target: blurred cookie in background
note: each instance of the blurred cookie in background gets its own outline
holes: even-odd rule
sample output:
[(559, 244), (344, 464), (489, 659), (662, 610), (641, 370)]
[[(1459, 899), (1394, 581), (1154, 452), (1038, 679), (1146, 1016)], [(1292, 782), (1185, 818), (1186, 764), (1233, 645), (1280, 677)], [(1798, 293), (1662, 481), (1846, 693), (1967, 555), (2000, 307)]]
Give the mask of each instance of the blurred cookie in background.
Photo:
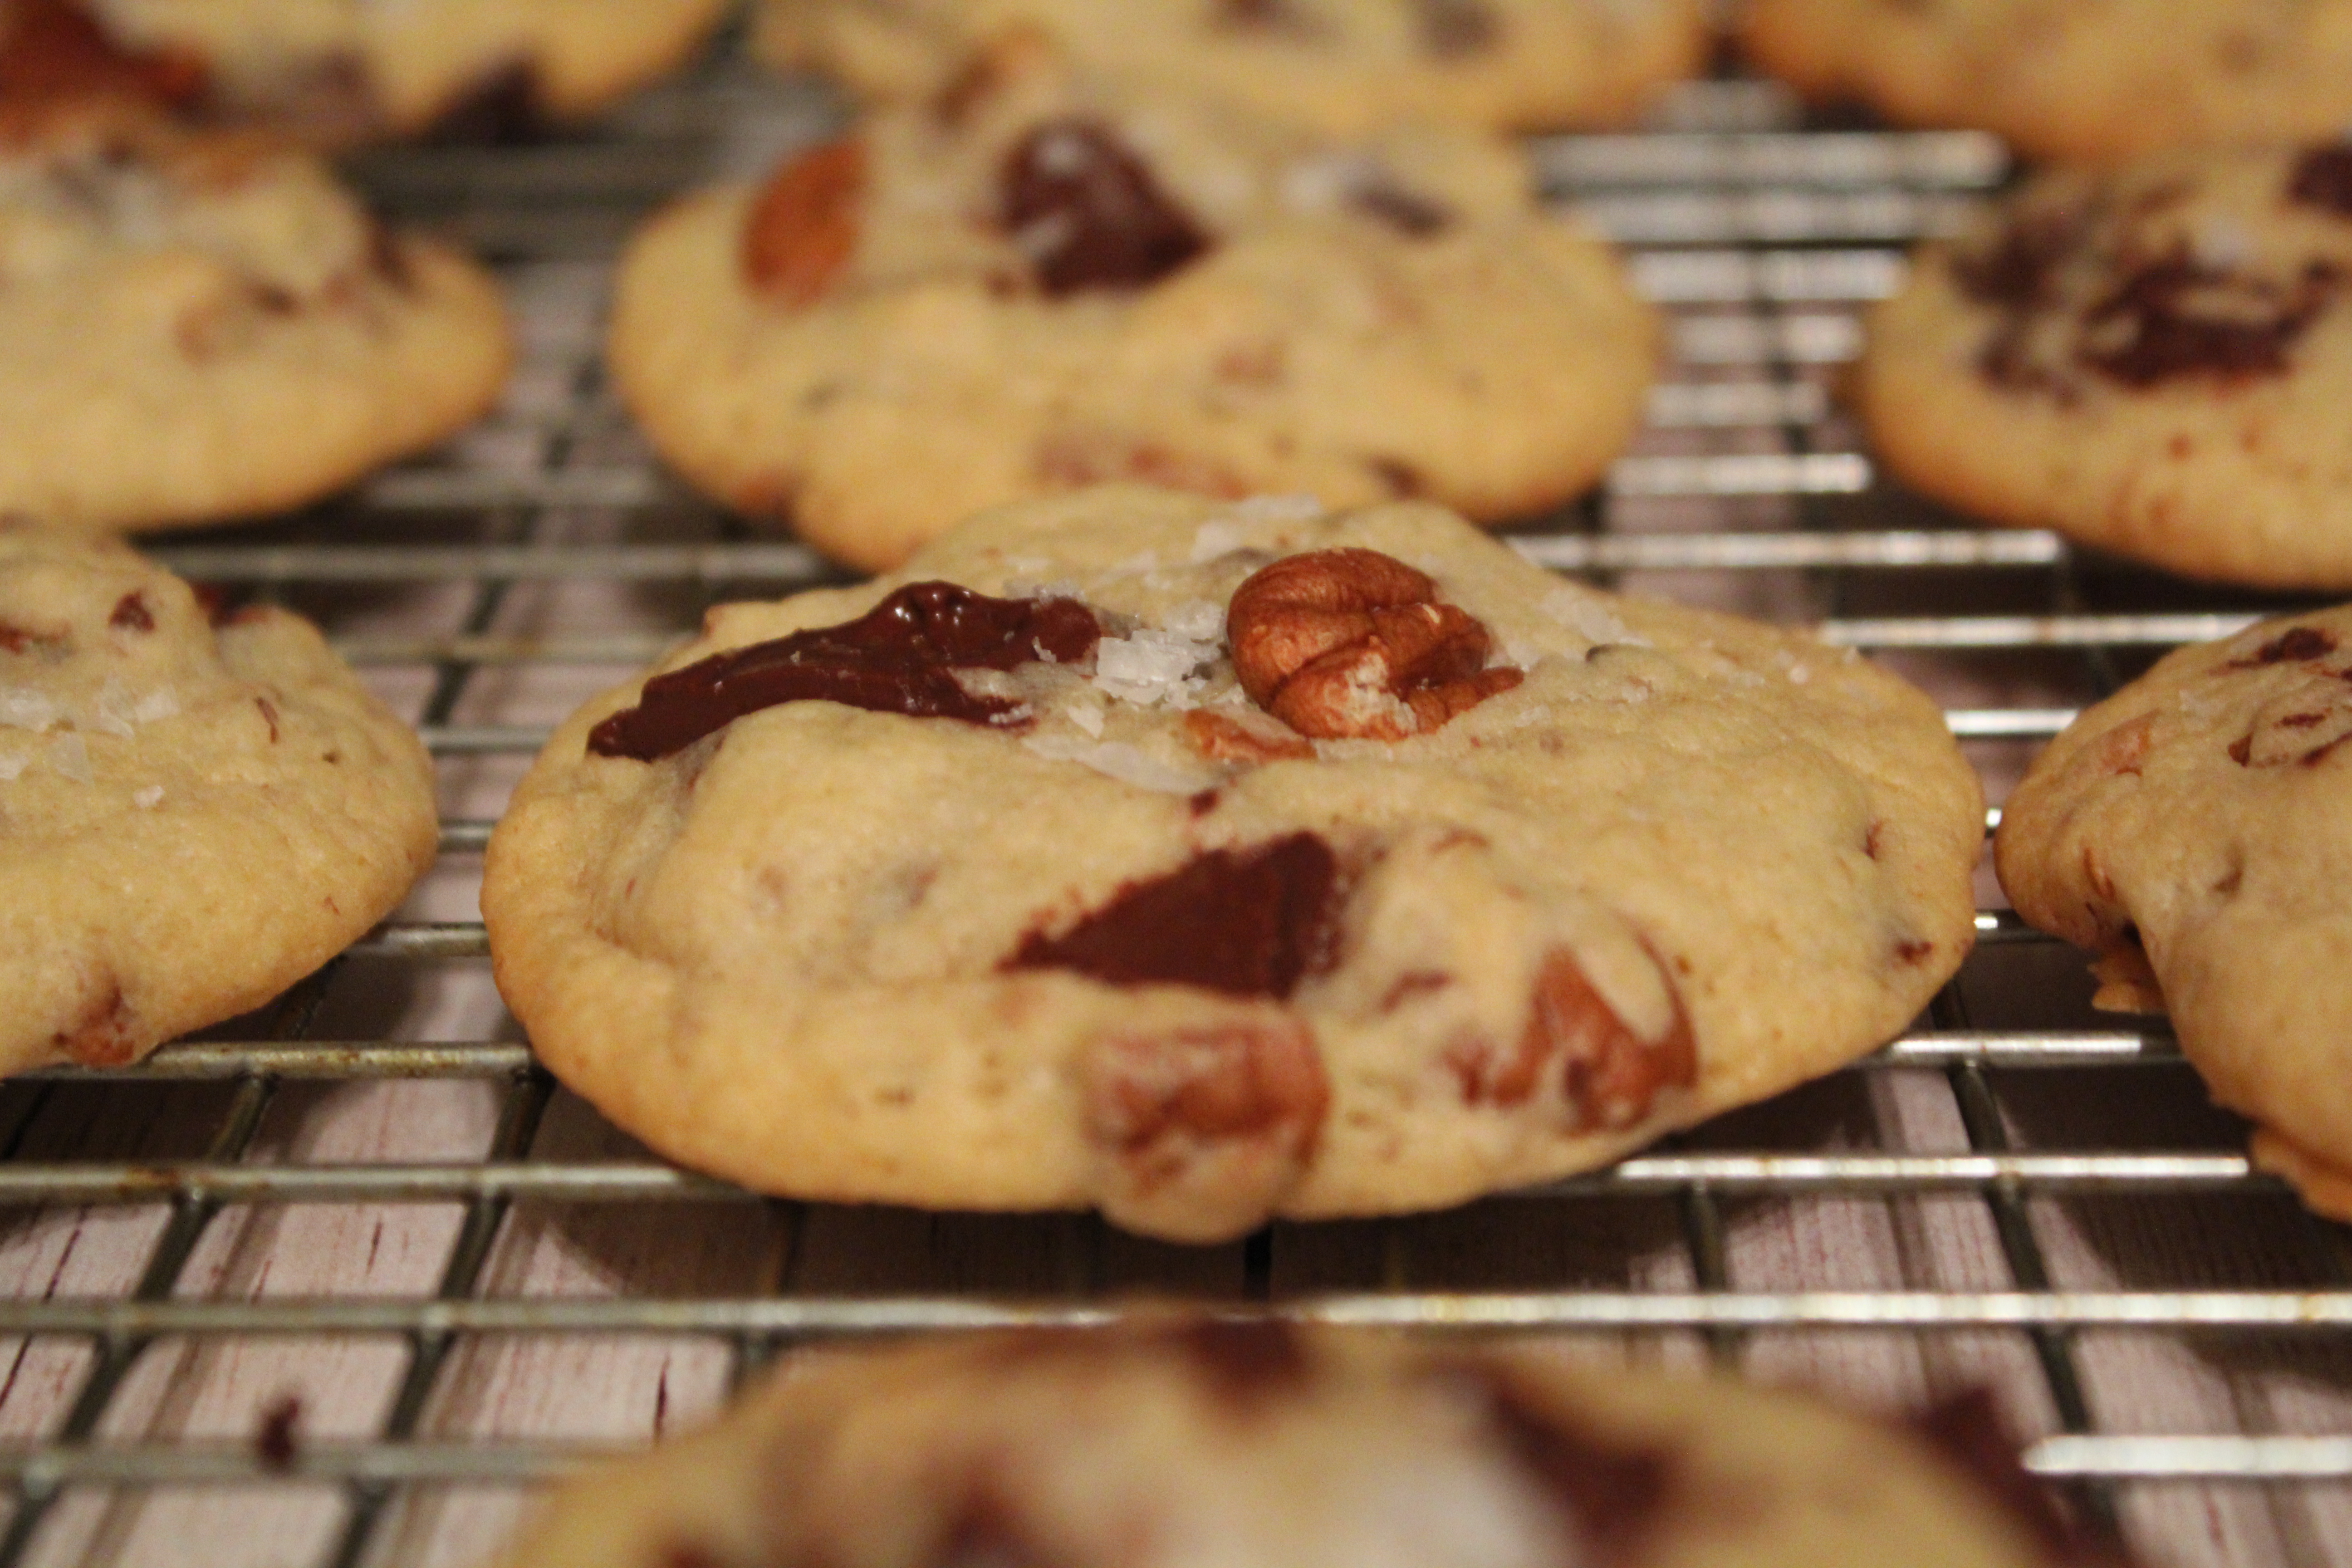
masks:
[(451, 436), (489, 408), (503, 384), (512, 353), (500, 289), (482, 268), (443, 245), (384, 227), (315, 158), (247, 137), (186, 133), (141, 113), (89, 108), (0, 124), (0, 511), (35, 516), (68, 531), (103, 531), (193, 526), (285, 510), (324, 497), (382, 464)]
[(584, 120), (678, 66), (700, 44), (723, 12), (722, 0), (409, 0), (389, 5), (360, 0), (0, 0), (0, 81), (13, 55), (26, 79), (107, 76), (115, 87), (139, 82), (155, 100), (211, 119), (268, 124), (312, 141), (341, 142), (441, 132), (476, 135), (514, 132)]
[(1601, 242), (1535, 202), (1518, 149), (1475, 132), (1402, 126), (1359, 142), (1335, 143), (1228, 104), (1064, 71), (1034, 47), (1009, 47), (978, 60), (949, 100), (877, 112), (842, 140), (788, 157), (763, 188), (721, 188), (689, 197), (656, 219), (627, 248), (617, 285), (609, 353), (618, 388), (664, 458), (698, 488), (744, 512), (789, 521), (821, 550), (860, 567), (882, 570), (981, 507), (1117, 479), (1222, 495), (1308, 491), (1332, 505), (1423, 496), (1488, 522), (1541, 513), (1589, 488), (1635, 435), (1658, 353), (1659, 322)]
[(2079, 541), (2194, 578), (2278, 588), (2352, 588), (2352, 144), (2333, 142), (2287, 150), (2156, 154), (2107, 173), (2056, 172), (2029, 184), (1951, 242), (1923, 250), (1904, 289), (1874, 311), (1853, 385), (1874, 447), (1892, 473), (1921, 491), (1997, 523), (2055, 528)]
[(1991, 130), (2033, 157), (2105, 162), (2177, 146), (2287, 142), (2332, 134), (2352, 121), (2352, 0), (1748, 0), (1739, 33), (1748, 59), (1819, 101), (1858, 100), (1899, 124)]
[(1401, 119), (1429, 119), (1490, 128), (1599, 127), (1627, 123), (1669, 83), (1696, 73), (1705, 60), (1707, 27), (1696, 0), (763, 0), (753, 47), (772, 63), (829, 72), (863, 95), (898, 101), (932, 98), (950, 85), (972, 51), (1017, 33), (1032, 34), (1083, 68), (1154, 79), (1169, 89), (1221, 95), (1333, 134), (1358, 135)]

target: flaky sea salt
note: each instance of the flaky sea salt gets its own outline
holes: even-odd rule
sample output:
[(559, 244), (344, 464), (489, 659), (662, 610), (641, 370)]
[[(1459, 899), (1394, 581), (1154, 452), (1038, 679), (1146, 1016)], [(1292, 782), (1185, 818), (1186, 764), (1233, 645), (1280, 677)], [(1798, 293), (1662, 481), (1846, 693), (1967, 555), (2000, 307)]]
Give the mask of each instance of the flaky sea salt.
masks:
[(0, 782), (10, 782), (21, 776), (29, 764), (29, 757), (0, 754)]
[(64, 717), (63, 710), (55, 700), (37, 689), (26, 687), (0, 687), (0, 725), (39, 732), (53, 727)]
[(1190, 554), (1191, 563), (1198, 564), (1214, 560), (1244, 547), (1247, 539), (1240, 524), (1227, 518), (1215, 518), (1199, 525)]
[(1165, 703), (1180, 707), (1190, 707), (1205, 683), (1193, 679), (1195, 670), (1217, 658), (1217, 645), (1144, 626), (1125, 638), (1107, 638), (1098, 645), (1093, 686), (1115, 699), (1144, 705)]
[(1638, 647), (1650, 647), (1648, 640), (1635, 633), (1604, 603), (1564, 586), (1547, 595), (1540, 606), (1543, 614), (1593, 644), (1612, 644)]
[(135, 805), (142, 810), (152, 810), (160, 805), (165, 795), (162, 785), (150, 785), (135, 792), (132, 798)]
[(1195, 642), (1214, 644), (1221, 640), (1225, 627), (1225, 610), (1211, 600), (1189, 600), (1178, 605), (1161, 619), (1161, 629)]
[(1191, 795), (1208, 785), (1208, 777), (1165, 764), (1133, 745), (1122, 742), (1086, 742), (1046, 735), (1032, 735), (1022, 742), (1030, 752), (1052, 760), (1075, 762), (1120, 782), (1160, 793)]
[(1075, 727), (1090, 736), (1099, 738), (1103, 732), (1105, 722), (1104, 710), (1098, 703), (1089, 700), (1074, 702), (1066, 710), (1067, 716)]
[(87, 721), (87, 727), (96, 731), (124, 739), (131, 738), (134, 734), (133, 715), (135, 707), (129, 689), (118, 677), (110, 676), (104, 683)]
[(160, 688), (139, 699), (132, 708), (131, 715), (135, 723), (149, 724), (176, 716), (182, 710), (174, 693), (167, 688)]
[(86, 742), (79, 733), (68, 732), (59, 736), (51, 743), (48, 753), (50, 763), (61, 776), (77, 783), (89, 783), (94, 776)]

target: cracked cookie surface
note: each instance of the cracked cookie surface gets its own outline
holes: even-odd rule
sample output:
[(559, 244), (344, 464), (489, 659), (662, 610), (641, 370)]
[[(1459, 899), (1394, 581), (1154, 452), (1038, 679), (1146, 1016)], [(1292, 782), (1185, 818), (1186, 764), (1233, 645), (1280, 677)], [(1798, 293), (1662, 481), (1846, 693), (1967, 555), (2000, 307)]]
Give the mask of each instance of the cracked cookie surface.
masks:
[(121, 546), (0, 523), (0, 991), (11, 1004), (0, 1025), (0, 1072), (58, 1061), (120, 1067), (169, 1038), (261, 1005), (360, 937), (403, 898), (435, 854), (436, 819), (430, 763), (412, 731), (368, 693), (307, 622), (268, 605), (240, 610), (217, 627), (187, 585)]
[[(1603, 1164), (1667, 1131), (1830, 1070), (1900, 1031), (1970, 943), (1981, 795), (1932, 704), (1893, 677), (1795, 634), (1564, 584), (1434, 507), (1407, 503), (1331, 516), (1304, 501), (1216, 501), (1116, 488), (985, 513), (874, 584), (721, 609), (655, 677), (601, 697), (558, 731), (492, 840), (483, 898), (499, 985), (548, 1066), (623, 1126), (684, 1163), (799, 1197), (983, 1209), (1100, 1208), (1129, 1228), (1195, 1241), (1238, 1235), (1268, 1218), (1426, 1209)], [(1312, 692), (1307, 733), (1252, 700), (1229, 637), (1255, 626), (1244, 663), (1339, 671)], [(1452, 627), (1433, 661), (1381, 614)]]
[(2053, 527), (2080, 541), (2194, 577), (2277, 587), (2352, 586), (2352, 447), (2341, 411), (2352, 401), (2352, 143), (2322, 143), (2286, 151), (2162, 154), (2108, 174), (2063, 173), (2036, 179), (1953, 241), (1923, 251), (1904, 290), (1874, 310), (1854, 386), (1874, 445), (1897, 476), (1925, 492), (2000, 524)]
[(1344, 149), (1188, 98), (1123, 90), (1063, 73), (1017, 46), (982, 61), (947, 102), (877, 114), (845, 141), (790, 157), (765, 186), (694, 195), (651, 224), (630, 246), (617, 286), (610, 353), (619, 389), (665, 458), (698, 489), (749, 514), (787, 520), (821, 550), (866, 569), (889, 569), (926, 540), (982, 507), (1109, 481), (1148, 482), (1217, 495), (1307, 491), (1337, 505), (1420, 496), (1488, 521), (1538, 513), (1589, 487), (1634, 435), (1655, 361), (1658, 324), (1602, 245), (1531, 201), (1523, 160), (1504, 143), (1465, 132), (1402, 129)]
[(2101, 163), (2179, 146), (2273, 143), (2333, 134), (2352, 120), (2352, 0), (1748, 0), (1742, 30), (1748, 57), (1818, 100), (1859, 99), (1898, 123), (1992, 130), (2035, 157)]
[[(330, 143), (444, 130), (454, 134), (497, 135), (584, 119), (679, 64), (716, 24), (719, 0), (0, 0), (0, 78), (6, 77), (9, 54), (47, 56), (52, 80), (69, 52), (84, 86), (100, 84), (91, 63), (103, 53), (117, 63), (105, 84), (218, 119), (256, 121)], [(125, 60), (147, 64), (138, 81), (120, 67)]]
[(1698, 72), (1706, 52), (1706, 21), (1691, 0), (767, 0), (759, 16), (754, 49), (774, 63), (832, 72), (859, 93), (896, 101), (930, 98), (950, 83), (971, 54), (1014, 32), (1034, 35), (1083, 67), (1158, 82), (1178, 92), (1231, 98), (1263, 113), (1300, 121), (1329, 134), (1358, 135), (1399, 119), (1422, 117), (1489, 128), (1596, 127), (1628, 123), (1669, 82)]
[(506, 1561), (509, 1568), (740, 1568), (814, 1562), (845, 1568), (1082, 1563), (1109, 1568), (1205, 1568), (1212, 1564), (1351, 1564), (1365, 1568), (2127, 1568), (2071, 1529), (2020, 1465), (1988, 1397), (1965, 1394), (1907, 1418), (1866, 1418), (1807, 1397), (1730, 1382), (1579, 1365), (1554, 1354), (1140, 1313), (1096, 1330), (1004, 1334), (822, 1358), (773, 1373), (710, 1428), (572, 1485)]
[(89, 531), (190, 526), (290, 509), (327, 495), (383, 462), (433, 443), (474, 420), (498, 395), (511, 354), (499, 288), (478, 266), (437, 244), (383, 228), (311, 158), (239, 139), (184, 137), (137, 116), (68, 114), (0, 132), (0, 423), (14, 437), (0, 447), (0, 510)]
[(2352, 788), (2352, 608), (2336, 608), (2261, 624), (2228, 640), (2184, 648), (2076, 720), (2035, 763), (2007, 805), (1996, 844), (2000, 881), (2023, 918), (2097, 955), (2102, 1006), (2169, 1014), (2184, 1051), (2221, 1103), (2256, 1121), (2256, 1158), (2295, 1182), (2315, 1209), (2352, 1219), (2352, 1093), (2345, 1068), (2346, 1041), (2352, 1038), (2352, 990), (2344, 961), (2352, 951), (2352, 844), (2344, 830)]

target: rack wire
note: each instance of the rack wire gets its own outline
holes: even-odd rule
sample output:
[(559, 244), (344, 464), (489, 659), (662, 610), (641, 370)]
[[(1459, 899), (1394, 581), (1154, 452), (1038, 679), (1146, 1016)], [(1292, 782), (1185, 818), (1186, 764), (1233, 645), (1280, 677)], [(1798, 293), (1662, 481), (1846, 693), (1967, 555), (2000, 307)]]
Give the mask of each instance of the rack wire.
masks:
[[(1976, 955), (1911, 1033), (1843, 1075), (1601, 1172), (1428, 1219), (1271, 1229), (1229, 1249), (1160, 1249), (1076, 1217), (931, 1217), (779, 1204), (651, 1160), (555, 1088), (495, 1006), (472, 892), (497, 804), (557, 716), (689, 631), (707, 604), (836, 580), (801, 545), (750, 532), (684, 494), (646, 458), (601, 380), (595, 316), (619, 238), (658, 200), (717, 172), (746, 171), (826, 121), (823, 96), (720, 61), (591, 137), (534, 147), (385, 153), (357, 169), (382, 206), (474, 243), (506, 273), (526, 328), (519, 388), (486, 429), (295, 521), (154, 544), (184, 574), (302, 608), (415, 719), (445, 771), (441, 865), (410, 908), (268, 1012), (169, 1047), (131, 1073), (43, 1070), (0, 1089), (0, 1329), (13, 1358), (0, 1393), (1, 1562), (372, 1563), (461, 1562), (494, 1545), (522, 1489), (708, 1405), (769, 1356), (803, 1342), (1105, 1320), (1135, 1289), (1180, 1290), (1235, 1312), (1450, 1333), (1563, 1334), (1610, 1354), (1803, 1376), (1884, 1400), (1989, 1378), (2035, 1437), (2028, 1463), (2163, 1562), (2318, 1563), (2352, 1557), (2347, 1239), (2248, 1165), (2240, 1126), (2210, 1110), (2160, 1022), (2094, 1016), (2077, 963), (1986, 896)], [(2279, 602), (2189, 588), (2081, 554), (2050, 533), (1980, 531), (1882, 485), (1832, 396), (1864, 305), (1898, 285), (1903, 247), (2008, 177), (2002, 149), (1980, 135), (1811, 131), (1772, 88), (1728, 80), (1687, 90), (1654, 132), (1537, 142), (1547, 187), (1631, 247), (1638, 282), (1673, 311), (1675, 360), (1643, 441), (1596, 498), (1513, 537), (1546, 567), (1792, 620), (1885, 658), (1937, 692), (1998, 795), (2035, 744), (2168, 646), (2229, 634)], [(260, 1233), (318, 1223), (350, 1258), (279, 1291), (301, 1238)], [(620, 1404), (561, 1405), (557, 1364)]]

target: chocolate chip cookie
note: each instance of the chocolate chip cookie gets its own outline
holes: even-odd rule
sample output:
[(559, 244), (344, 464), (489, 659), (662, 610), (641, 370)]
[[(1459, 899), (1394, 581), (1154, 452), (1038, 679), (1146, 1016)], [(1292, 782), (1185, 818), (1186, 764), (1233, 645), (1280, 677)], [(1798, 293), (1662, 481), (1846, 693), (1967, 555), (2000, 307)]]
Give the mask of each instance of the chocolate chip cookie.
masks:
[(1383, 1336), (1168, 1317), (1081, 1331), (995, 1335), (856, 1355), (768, 1381), (712, 1428), (572, 1485), (507, 1563), (513, 1568), (738, 1568), (804, 1562), (855, 1568), (1070, 1563), (1157, 1568), (1223, 1563), (1493, 1568), (1716, 1568), (1725, 1564), (1906, 1568), (2126, 1568), (2074, 1531), (2021, 1468), (1989, 1398), (1964, 1394), (1907, 1420), (1864, 1419), (1801, 1396), (1719, 1381), (1583, 1368), (1527, 1352), (1412, 1346)]
[(2079, 540), (2190, 576), (2278, 587), (2352, 586), (2352, 143), (2282, 151), (2163, 154), (2109, 174), (2058, 173), (2032, 182), (1958, 240), (1921, 255), (1906, 289), (1874, 312), (1855, 383), (1873, 440), (1892, 471), (1921, 490), (2001, 524), (2055, 527)]
[(765, 0), (754, 47), (772, 63), (827, 70), (866, 95), (902, 101), (931, 99), (951, 85), (971, 54), (1014, 34), (1031, 34), (1085, 67), (1156, 81), (1179, 93), (1233, 98), (1259, 110), (1340, 136), (1360, 135), (1402, 118), (1421, 117), (1488, 128), (1597, 127), (1627, 123), (1666, 83), (1695, 73), (1704, 61), (1707, 33), (1702, 6), (1686, 0)]
[(719, 0), (0, 0), (0, 89), (17, 82), (66, 95), (97, 89), (132, 93), (210, 118), (261, 121), (329, 142), (433, 131), (491, 134), (586, 118), (677, 65), (704, 38), (721, 11)]
[(1748, 0), (1743, 34), (1748, 58), (1820, 100), (1858, 99), (1904, 124), (1974, 127), (1998, 132), (2031, 155), (2105, 162), (2189, 145), (2276, 143), (2332, 134), (2352, 121), (2352, 0)]
[(1936, 708), (1907, 685), (1798, 634), (1563, 584), (1434, 506), (1399, 503), (1331, 516), (1303, 501), (1216, 501), (1117, 487), (985, 513), (878, 582), (722, 609), (657, 673), (599, 698), (557, 731), (492, 838), (482, 899), (499, 986), (548, 1067), (627, 1130), (684, 1163), (797, 1197), (981, 1209), (1100, 1208), (1123, 1226), (1182, 1240), (1229, 1238), (1266, 1220), (1423, 1210), (1601, 1165), (1668, 1131), (1834, 1068), (1904, 1028), (1970, 945), (1982, 799)]
[(392, 910), (432, 860), (436, 822), (430, 763), (411, 730), (369, 694), (304, 620), (266, 605), (239, 611), (216, 626), (188, 586), (118, 545), (0, 522), (0, 1072), (56, 1061), (117, 1067), (142, 1057), (161, 1041), (257, 1006), (321, 964)]
[(849, 138), (793, 155), (762, 189), (723, 189), (688, 199), (631, 245), (617, 286), (610, 354), (620, 390), (662, 454), (696, 487), (751, 515), (787, 518), (819, 549), (866, 569), (884, 569), (979, 507), (1117, 479), (1150, 482), (1223, 496), (1309, 491), (1336, 505), (1424, 496), (1486, 521), (1544, 510), (1591, 484), (1635, 432), (1657, 350), (1657, 321), (1600, 243), (1534, 205), (1516, 152), (1472, 133), (1402, 129), (1344, 149), (1194, 100), (1139, 94), (1066, 76), (1020, 47), (999, 53), (947, 103), (878, 114)]
[(484, 413), (502, 385), (511, 353), (499, 288), (478, 266), (443, 246), (383, 227), (312, 158), (239, 139), (185, 136), (136, 115), (75, 113), (0, 126), (0, 509), (93, 531), (186, 526), (289, 509), (327, 495), (385, 461), (436, 442)]
[(2169, 1013), (2184, 1050), (2220, 1102), (2257, 1121), (2256, 1158), (2295, 1182), (2315, 1209), (2352, 1219), (2352, 1091), (2346, 1068), (2352, 1030), (2352, 607), (2265, 623), (2223, 642), (2185, 648), (2080, 718), (2043, 753), (2008, 805), (1996, 845), (2000, 878), (2022, 917), (2097, 954), (2104, 1005)]

